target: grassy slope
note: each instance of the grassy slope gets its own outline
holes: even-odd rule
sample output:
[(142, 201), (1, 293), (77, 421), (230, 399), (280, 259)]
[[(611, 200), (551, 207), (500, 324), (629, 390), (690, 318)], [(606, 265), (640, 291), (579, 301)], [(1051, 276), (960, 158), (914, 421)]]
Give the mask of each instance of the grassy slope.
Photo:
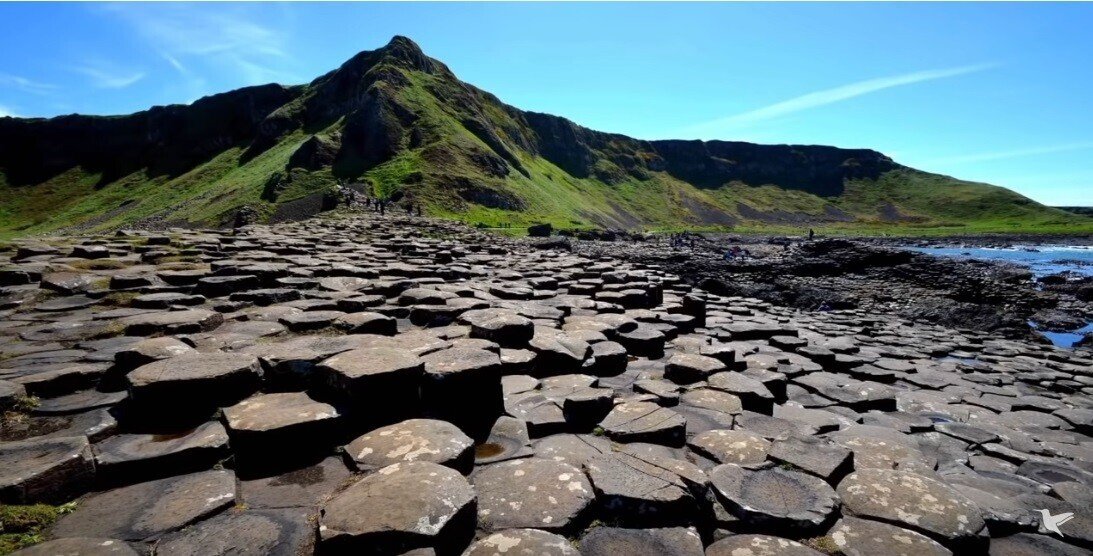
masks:
[[(1061, 233), (1093, 233), (1093, 219), (1045, 207), (1005, 189), (911, 170), (892, 171), (875, 181), (849, 182), (843, 196), (828, 199), (776, 187), (729, 184), (714, 190), (699, 189), (663, 173), (650, 173), (646, 180), (628, 177), (618, 184), (571, 176), (548, 161), (508, 144), (528, 173), (511, 171), (505, 177), (487, 176), (471, 156), (492, 150), (459, 122), (467, 117), (466, 106), (438, 100), (463, 92), (455, 84), (425, 73), (400, 69), (411, 84), (397, 90), (398, 99), (419, 116), (415, 126), (427, 140), (359, 176), (372, 183), (375, 194), (385, 197), (402, 190), (426, 206), (428, 213), (491, 227), (548, 222), (561, 229), (606, 226), (662, 230), (718, 228), (700, 221), (690, 209), (702, 207), (740, 219), (737, 231), (798, 232), (807, 225), (826, 233), (956, 234), (994, 232)], [(241, 164), (242, 146), (225, 151), (188, 172), (174, 177), (149, 177), (139, 172), (96, 189), (98, 176), (73, 169), (37, 186), (12, 188), (0, 177), (0, 238), (43, 233), (60, 229), (91, 231), (110, 229), (151, 217), (173, 223), (216, 224), (225, 221), (234, 210), (245, 203), (268, 215), (276, 205), (260, 197), (270, 176), (284, 170), (289, 157), (310, 135), (297, 130), (257, 157)], [(741, 203), (761, 212), (799, 213), (824, 219), (825, 212), (836, 208), (857, 218), (854, 223), (788, 223), (744, 221), (737, 208)], [(452, 189), (453, 178), (518, 199), (523, 210), (503, 210), (466, 202)], [(276, 202), (283, 202), (332, 187), (336, 180), (328, 170), (310, 173), (296, 169)], [(515, 129), (521, 127), (495, 99), (476, 98), (480, 110), (496, 129)], [(915, 222), (887, 222), (877, 207), (890, 204)], [(337, 129), (341, 121), (321, 132)]]

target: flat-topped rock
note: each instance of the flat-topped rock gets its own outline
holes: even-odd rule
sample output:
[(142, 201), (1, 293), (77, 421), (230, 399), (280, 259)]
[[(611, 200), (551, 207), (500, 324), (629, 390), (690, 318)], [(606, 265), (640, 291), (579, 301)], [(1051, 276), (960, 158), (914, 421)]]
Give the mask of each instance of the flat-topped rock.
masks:
[(458, 316), (460, 322), (471, 326), (471, 337), (482, 338), (492, 341), (504, 347), (524, 347), (534, 334), (534, 327), (531, 320), (509, 310), (492, 308), (467, 311)]
[(699, 501), (704, 498), (707, 486), (707, 476), (690, 462), (634, 450), (636, 451), (614, 452), (591, 459), (586, 464), (602, 512), (621, 523), (633, 525), (668, 525), (688, 523), (695, 518), (699, 508)]
[(778, 528), (799, 533), (817, 530), (834, 515), (839, 506), (839, 497), (829, 485), (816, 477), (798, 472), (775, 468), (753, 471), (731, 464), (725, 464), (714, 468), (710, 473), (710, 480), (720, 500), (728, 511), (747, 524), (754, 527)]
[(125, 334), (131, 336), (148, 336), (158, 334), (190, 334), (214, 330), (224, 322), (223, 314), (203, 309), (192, 309), (192, 310), (160, 312), (140, 315), (120, 319), (120, 323), (124, 326)]
[(242, 511), (228, 510), (214, 517), (165, 536), (156, 545), (156, 553), (167, 555), (192, 555), (244, 553), (248, 554), (278, 556), (294, 556), (314, 553), (315, 543), (314, 525), (308, 519), (308, 512), (299, 509), (247, 510)]
[(793, 540), (768, 535), (742, 534), (740, 535), (733, 535), (713, 543), (706, 549), (705, 556), (711, 556), (821, 556), (825, 553), (820, 552)]
[(74, 537), (47, 541), (18, 550), (11, 554), (21, 556), (138, 556), (139, 553), (122, 540), (116, 539), (81, 537)]
[(677, 353), (670, 358), (665, 367), (664, 377), (678, 384), (689, 384), (707, 379), (714, 374), (724, 371), (727, 367), (720, 360), (702, 355), (690, 353)]
[(162, 405), (168, 407), (194, 407), (201, 409), (234, 403), (255, 390), (262, 374), (257, 358), (251, 355), (235, 353), (189, 353), (183, 355), (153, 362), (140, 367), (128, 374), (129, 390), (133, 401), (149, 408)]
[(947, 543), (965, 544), (975, 540), (985, 526), (979, 508), (971, 501), (950, 487), (934, 479), (906, 471), (875, 469), (861, 469), (843, 479), (838, 488), (847, 515), (880, 520), (903, 526), (943, 540)]
[(227, 454), (228, 435), (219, 422), (207, 422), (194, 429), (167, 434), (123, 434), (111, 437), (94, 446), (96, 466), (100, 475), (112, 481), (135, 482), (142, 478), (158, 477), (209, 468)]
[(752, 468), (763, 465), (771, 448), (771, 443), (760, 435), (742, 430), (712, 430), (700, 433), (691, 438), (688, 443), (692, 449), (718, 463), (730, 463), (748, 468)]
[(323, 361), (316, 367), (316, 371), (328, 386), (342, 396), (355, 402), (361, 410), (377, 417), (384, 416), (395, 421), (400, 416), (412, 414), (419, 405), (419, 386), (425, 367), (424, 361), (411, 351), (394, 347), (370, 347), (345, 351)]
[(561, 462), (536, 458), (527, 458), (478, 467), (470, 478), (479, 495), (478, 508), (478, 527), (486, 531), (496, 531), (515, 528), (535, 528), (549, 530), (567, 530), (592, 502), (594, 497), (592, 487), (587, 478), (580, 469)]
[(447, 466), (468, 474), (473, 466), (474, 452), (474, 441), (451, 423), (428, 419), (412, 419), (376, 429), (357, 438), (345, 447), (345, 455), (361, 471), (375, 470), (396, 463), (404, 462), (425, 461)]
[(609, 527), (596, 527), (591, 529), (580, 538), (580, 551), (583, 556), (638, 556), (655, 554), (661, 556), (700, 556), (704, 554), (700, 535), (692, 528), (684, 528), (680, 527), (641, 529)]
[(93, 494), (81, 500), (73, 512), (61, 517), (50, 533), (53, 538), (74, 537), (98, 537), (115, 538), (128, 541), (139, 541), (153, 539), (218, 512), (235, 503), (235, 479), (232, 473), (225, 471), (207, 471), (137, 484)]
[(511, 529), (489, 535), (475, 542), (464, 552), (464, 556), (498, 556), (502, 555), (525, 556), (581, 556), (580, 552), (563, 536), (536, 529)]
[(79, 494), (90, 485), (94, 475), (94, 461), (88, 439), (84, 436), (72, 437), (50, 438), (5, 442), (0, 442), (0, 502), (11, 504), (26, 504), (40, 502), (57, 502)]
[(649, 442), (675, 446), (682, 445), (686, 428), (686, 421), (682, 416), (670, 409), (648, 402), (625, 402), (615, 406), (600, 424), (610, 437), (621, 442)]
[(324, 507), (319, 527), (319, 536), (324, 550), (339, 552), (361, 551), (370, 553), (395, 554), (418, 548), (450, 549), (467, 545), (473, 536), (476, 492), (459, 472), (435, 463), (419, 462), (393, 464), (366, 476), (334, 496)]
[[(338, 411), (331, 405), (317, 401), (304, 392), (282, 392), (257, 394), (223, 410), (224, 421), (232, 440), (232, 447), (238, 456), (248, 452), (251, 457), (272, 456), (287, 446), (292, 446), (293, 451), (298, 454), (326, 449), (334, 440), (339, 417)], [(284, 457), (283, 453), (274, 457)]]
[(848, 556), (871, 556), (877, 554), (889, 554), (901, 556), (950, 556), (952, 552), (932, 539), (917, 532), (876, 521), (846, 516), (839, 520), (831, 529), (827, 535), (834, 543), (838, 550)]

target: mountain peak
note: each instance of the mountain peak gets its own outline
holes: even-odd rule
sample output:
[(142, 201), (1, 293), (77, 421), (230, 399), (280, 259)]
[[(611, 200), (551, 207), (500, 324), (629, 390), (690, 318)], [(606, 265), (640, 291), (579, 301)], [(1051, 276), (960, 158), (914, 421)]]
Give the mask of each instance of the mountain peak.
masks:
[(414, 69), (429, 72), (433, 72), (435, 68), (434, 62), (426, 55), (417, 43), (407, 37), (400, 35), (395, 35), (386, 45), (378, 50), (386, 56), (394, 59), (400, 62), (409, 64)]

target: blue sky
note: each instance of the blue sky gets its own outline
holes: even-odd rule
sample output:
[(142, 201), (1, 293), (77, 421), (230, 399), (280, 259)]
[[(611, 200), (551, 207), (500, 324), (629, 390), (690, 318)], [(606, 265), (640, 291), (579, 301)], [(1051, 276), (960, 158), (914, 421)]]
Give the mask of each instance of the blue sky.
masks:
[(561, 115), (592, 128), (647, 138), (702, 138), (874, 148), (905, 164), (962, 178), (1004, 185), (1047, 204), (1093, 205), (1093, 32), (1093, 4), (109, 4), (0, 4), (0, 114), (30, 117), (73, 113), (120, 114), (162, 104), (191, 102), (201, 96), (263, 82), (302, 83), (331, 70), (357, 51), (381, 47), (396, 33), (414, 38), (428, 54), (447, 63), (458, 76), (521, 108)]

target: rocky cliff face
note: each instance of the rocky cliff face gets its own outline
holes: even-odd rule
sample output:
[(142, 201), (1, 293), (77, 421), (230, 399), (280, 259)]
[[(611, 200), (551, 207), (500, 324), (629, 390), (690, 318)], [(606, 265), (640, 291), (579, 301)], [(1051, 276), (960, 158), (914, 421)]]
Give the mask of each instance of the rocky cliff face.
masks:
[(302, 88), (277, 85), (263, 85), (203, 98), (188, 106), (178, 105), (154, 108), (126, 116), (106, 117), (72, 115), (48, 119), (0, 118), (0, 167), (12, 185), (36, 184), (73, 167), (80, 167), (92, 173), (102, 173), (103, 184), (145, 167), (152, 173), (178, 174), (230, 147), (253, 140), (260, 124), (273, 112), (299, 95)]
[[(558, 218), (574, 223), (683, 224), (734, 222), (785, 210), (759, 206), (749, 198), (722, 194), (725, 186), (769, 186), (808, 194), (813, 217), (838, 214), (842, 221), (858, 218), (832, 203), (846, 193), (847, 185), (856, 180), (877, 180), (891, 171), (908, 170), (878, 152), (821, 146), (771, 145), (718, 141), (647, 141), (587, 129), (561, 117), (519, 110), (505, 104), (492, 95), (460, 81), (444, 64), (427, 56), (411, 40), (396, 36), (386, 47), (356, 55), (337, 69), (301, 86), (264, 85), (211, 96), (187, 106), (167, 106), (119, 117), (68, 116), (49, 119), (0, 119), (0, 168), (8, 188), (32, 188), (73, 169), (96, 176), (99, 189), (135, 172), (183, 190), (194, 186), (170, 181), (231, 149), (239, 149), (238, 166), (250, 168), (246, 178), (259, 184), (225, 189), (215, 211), (235, 204), (288, 202), (261, 185), (274, 177), (279, 190), (294, 198), (346, 179), (370, 183), (378, 196), (411, 194), (443, 214), (473, 213), (477, 208), (536, 212), (527, 218)], [(177, 203), (202, 203), (211, 196), (188, 198), (184, 191), (171, 198)], [(78, 206), (85, 191), (51, 204)], [(179, 212), (169, 207), (145, 207), (145, 212)]]

